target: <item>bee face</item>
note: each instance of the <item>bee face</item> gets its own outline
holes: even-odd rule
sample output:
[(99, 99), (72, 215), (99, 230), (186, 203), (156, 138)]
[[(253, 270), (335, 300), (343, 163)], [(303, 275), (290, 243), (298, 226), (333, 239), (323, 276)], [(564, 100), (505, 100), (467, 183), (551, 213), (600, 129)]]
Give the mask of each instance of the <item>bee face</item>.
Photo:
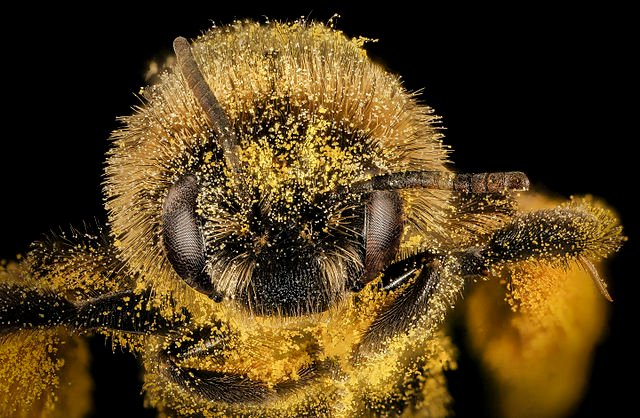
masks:
[[(262, 315), (297, 315), (324, 311), (351, 290), (359, 290), (379, 273), (385, 264), (395, 256), (402, 230), (402, 202), (397, 192), (377, 192), (361, 197), (338, 192), (338, 187), (344, 187), (354, 171), (344, 154), (351, 151), (353, 144), (345, 143), (335, 147), (333, 155), (327, 155), (327, 142), (346, 137), (346, 132), (330, 132), (320, 136), (308, 137), (313, 122), (306, 121), (276, 135), (244, 135), (240, 179), (219, 182), (226, 175), (210, 163), (210, 150), (202, 165), (195, 169), (196, 175), (188, 175), (180, 179), (171, 187), (164, 204), (164, 241), (168, 256), (175, 271), (197, 289), (215, 297), (235, 300), (253, 312)], [(302, 115), (283, 113), (280, 120), (298, 120)], [(254, 121), (257, 126), (269, 125), (274, 119)]]
[[(211, 32), (187, 48), (192, 64), (179, 65), (146, 93), (147, 105), (126, 120), (127, 127), (115, 135), (116, 145), (109, 162), (107, 189), (112, 223), (130, 265), (163, 293), (196, 290), (219, 302), (225, 298), (258, 315), (302, 315), (326, 310), (376, 277), (399, 252), (402, 234), (413, 235), (443, 209), (437, 202), (444, 193), (383, 192), (348, 194), (350, 186), (369, 177), (401, 169), (429, 169), (444, 171), (445, 149), (441, 145), (428, 108), (416, 105), (397, 79), (366, 59), (360, 44), (320, 24), (264, 25), (240, 23)], [(206, 111), (210, 103), (218, 103), (215, 111)], [(211, 93), (199, 91), (204, 83)], [(220, 113), (216, 120), (206, 115)], [(293, 41), (282, 43), (282, 35)], [(205, 83), (191, 80), (201, 76)], [(353, 72), (353, 80), (343, 76)]]
[(241, 169), (237, 177), (220, 184), (216, 180), (225, 174), (207, 170), (206, 163), (200, 174), (206, 187), (202, 188), (197, 205), (202, 216), (202, 231), (206, 245), (207, 272), (218, 292), (259, 314), (300, 314), (325, 310), (359, 279), (364, 261), (363, 241), (364, 213), (362, 199), (337, 199), (333, 192), (352, 178), (360, 161), (354, 161), (355, 150), (361, 142), (356, 134), (336, 125), (318, 113), (310, 113), (294, 107), (287, 101), (281, 104), (271, 96), (256, 105), (255, 115), (240, 115), (239, 119), (246, 121), (238, 131), (241, 145), (239, 155)]

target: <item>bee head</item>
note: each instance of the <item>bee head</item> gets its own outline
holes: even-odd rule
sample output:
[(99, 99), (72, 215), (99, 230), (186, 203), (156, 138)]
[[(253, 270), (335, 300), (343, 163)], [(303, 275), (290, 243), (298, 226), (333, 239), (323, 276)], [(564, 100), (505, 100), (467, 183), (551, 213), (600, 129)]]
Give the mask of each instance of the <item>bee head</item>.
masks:
[[(439, 202), (445, 194), (361, 188), (363, 182), (381, 175), (420, 169), (442, 172), (446, 155), (433, 122), (437, 119), (428, 108), (416, 105), (412, 95), (404, 91), (398, 78), (368, 60), (360, 43), (320, 24), (301, 25), (240, 23), (224, 29), (215, 29), (192, 44), (180, 37), (173, 43), (178, 64), (142, 93), (146, 103), (124, 120), (126, 127), (113, 133), (115, 145), (110, 154), (105, 188), (112, 232), (125, 265), (168, 306), (176, 299), (187, 305), (204, 299), (191, 297), (191, 288), (216, 300), (230, 300), (258, 315), (302, 315), (326, 310), (379, 275), (397, 257), (402, 234), (414, 236), (432, 219), (445, 211)], [(281, 43), (284, 32), (296, 42)]]
[(211, 125), (217, 127), (216, 138), (192, 167), (192, 172), (181, 177), (171, 186), (163, 206), (163, 240), (168, 258), (177, 274), (194, 288), (215, 298), (233, 299), (253, 312), (263, 315), (295, 315), (324, 311), (349, 290), (359, 290), (379, 273), (385, 264), (395, 257), (402, 230), (402, 204), (397, 192), (378, 191), (364, 195), (337, 192), (349, 187), (349, 181), (363, 169), (366, 141), (355, 131), (324, 116), (322, 109), (299, 109), (286, 98), (270, 99), (255, 104), (258, 109), (236, 116), (245, 122), (232, 127), (212, 92), (197, 79), (202, 77), (186, 43), (180, 37), (176, 42), (176, 51), (184, 76), (199, 102), (209, 115)]

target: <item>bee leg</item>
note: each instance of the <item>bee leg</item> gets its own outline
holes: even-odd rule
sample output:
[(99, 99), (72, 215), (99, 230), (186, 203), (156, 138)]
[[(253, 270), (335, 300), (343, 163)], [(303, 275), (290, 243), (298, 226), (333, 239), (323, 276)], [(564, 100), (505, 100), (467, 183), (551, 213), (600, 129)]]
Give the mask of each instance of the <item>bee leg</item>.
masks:
[(355, 357), (360, 353), (379, 349), (385, 340), (397, 334), (406, 332), (419, 322), (428, 317), (428, 313), (432, 297), (439, 287), (455, 281), (461, 282), (465, 276), (479, 276), (487, 274), (486, 261), (479, 248), (474, 247), (463, 251), (442, 255), (426, 252), (417, 254), (407, 259), (389, 266), (384, 272), (381, 283), (384, 290), (398, 293), (391, 303), (376, 317), (362, 339)]
[[(274, 398), (276, 394), (275, 388), (270, 388), (264, 383), (253, 380), (244, 375), (232, 373), (226, 373), (181, 366), (181, 362), (190, 356), (186, 353), (182, 355), (162, 349), (158, 354), (153, 366), (158, 374), (179, 386), (179, 390), (188, 392), (189, 396), (195, 396), (208, 402), (217, 402), (233, 404), (257, 404), (265, 402)], [(204, 355), (204, 351), (200, 351), (199, 355)]]
[(6, 284), (0, 284), (0, 336), (21, 330), (33, 328), (50, 328), (62, 325), (65, 319), (73, 315), (76, 309), (73, 303), (60, 296), (14, 285)]
[(157, 355), (157, 360), (152, 363), (158, 373), (179, 386), (179, 390), (188, 391), (190, 396), (194, 395), (208, 402), (255, 404), (266, 402), (276, 396), (276, 388), (270, 388), (264, 383), (252, 380), (240, 374), (226, 373), (198, 369), (182, 366), (181, 362), (196, 358), (206, 358), (210, 360), (224, 362), (224, 351), (228, 349), (230, 336), (219, 331), (220, 327), (205, 327), (190, 331), (164, 349), (159, 351)]
[[(405, 332), (418, 320), (425, 315), (428, 309), (430, 300), (440, 283), (447, 274), (448, 264), (441, 256), (426, 255), (419, 255), (417, 260), (425, 264), (416, 264), (414, 268), (406, 268), (402, 276), (393, 276), (403, 281), (403, 283), (396, 283), (400, 280), (389, 279), (385, 289), (390, 290), (400, 288), (408, 282), (405, 288), (399, 290), (399, 294), (377, 317), (366, 332), (360, 344), (358, 351), (369, 351), (376, 348), (388, 338), (399, 333)], [(388, 275), (389, 269), (384, 274)]]
[(72, 302), (59, 295), (41, 290), (36, 290), (14, 285), (1, 284), (0, 289), (0, 335), (28, 329), (64, 326), (77, 333), (90, 332), (97, 329), (107, 329), (135, 333), (158, 333), (179, 326), (180, 322), (167, 321), (155, 308), (146, 308), (147, 293), (137, 294), (130, 290), (107, 294), (80, 302)]
[(166, 317), (155, 307), (149, 306), (149, 292), (138, 293), (128, 290), (105, 295), (83, 302), (77, 306), (76, 316), (66, 319), (65, 324), (79, 331), (99, 329), (98, 328), (137, 334), (162, 334), (181, 327), (190, 321), (190, 314), (185, 309), (176, 317), (170, 319)]
[(231, 349), (231, 335), (220, 332), (221, 324), (217, 324), (211, 327), (205, 327), (183, 333), (171, 344), (157, 353), (156, 361), (147, 362), (147, 367), (154, 367), (156, 373), (178, 385), (179, 390), (188, 392), (190, 396), (196, 396), (207, 402), (217, 402), (231, 404), (261, 404), (276, 400), (297, 390), (310, 381), (332, 370), (333, 364), (330, 360), (316, 361), (299, 369), (295, 379), (289, 379), (272, 385), (250, 378), (243, 374), (227, 373), (192, 368), (183, 366), (183, 362), (199, 358), (224, 364), (225, 358), (224, 353)]
[(495, 232), (481, 253), (486, 265), (492, 267), (531, 259), (553, 265), (565, 267), (572, 263), (576, 263), (589, 272), (597, 287), (607, 300), (612, 300), (606, 288), (606, 284), (595, 268), (592, 261), (606, 257), (617, 250), (625, 239), (615, 217), (607, 210), (593, 205), (587, 200), (578, 200), (554, 208), (527, 213), (514, 218), (512, 222)]

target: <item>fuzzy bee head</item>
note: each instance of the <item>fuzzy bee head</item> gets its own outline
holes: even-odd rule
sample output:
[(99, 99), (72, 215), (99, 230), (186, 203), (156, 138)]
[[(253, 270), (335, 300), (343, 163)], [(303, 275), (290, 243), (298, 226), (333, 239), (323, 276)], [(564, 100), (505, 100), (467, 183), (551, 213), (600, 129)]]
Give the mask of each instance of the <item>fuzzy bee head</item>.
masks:
[(134, 115), (124, 119), (125, 127), (114, 134), (115, 145), (108, 163), (106, 187), (112, 226), (129, 267), (141, 273), (159, 292), (176, 290), (184, 283), (216, 300), (231, 299), (259, 314), (295, 315), (326, 310), (350, 290), (356, 290), (376, 276), (397, 254), (402, 236), (425, 230), (444, 210), (439, 203), (447, 192), (379, 191), (368, 193), (349, 193), (350, 186), (376, 175), (417, 169), (444, 172), (446, 154), (429, 108), (417, 105), (412, 95), (404, 91), (398, 79), (368, 59), (359, 40), (352, 40), (323, 25), (299, 23), (260, 25), (248, 22), (210, 31), (191, 44), (179, 37), (175, 43), (177, 66), (144, 94), (145, 102)]

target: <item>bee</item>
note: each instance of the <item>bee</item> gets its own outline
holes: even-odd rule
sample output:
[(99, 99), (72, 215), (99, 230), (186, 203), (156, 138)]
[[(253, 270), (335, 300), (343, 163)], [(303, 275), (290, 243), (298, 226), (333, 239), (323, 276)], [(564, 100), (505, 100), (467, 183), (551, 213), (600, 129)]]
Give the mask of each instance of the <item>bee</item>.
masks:
[[(543, 204), (526, 194), (530, 181), (523, 172), (454, 173), (449, 167), (449, 154), (437, 116), (402, 87), (399, 78), (368, 59), (361, 38), (350, 39), (330, 25), (303, 21), (261, 24), (247, 21), (212, 29), (191, 43), (181, 36), (174, 41), (176, 63), (141, 93), (144, 101), (113, 135), (106, 166), (104, 192), (110, 222), (104, 226), (71, 231), (36, 243), (24, 259), (4, 264), (0, 272), (0, 373), (5, 379), (0, 391), (0, 413), (4, 416), (82, 416), (90, 409), (85, 336), (98, 333), (139, 356), (143, 365), (145, 402), (164, 416), (447, 416), (451, 402), (443, 373), (455, 367), (455, 349), (442, 324), (468, 283), (478, 279), (507, 283), (507, 299), (537, 323), (553, 317), (554, 305), (544, 298), (568, 287), (583, 288), (589, 277), (605, 298), (611, 299), (595, 264), (616, 251), (625, 240), (615, 215), (591, 198), (580, 198), (534, 211)], [(471, 299), (470, 321), (500, 317), (487, 311), (492, 295), (479, 293)], [(492, 359), (479, 337), (478, 350)]]

